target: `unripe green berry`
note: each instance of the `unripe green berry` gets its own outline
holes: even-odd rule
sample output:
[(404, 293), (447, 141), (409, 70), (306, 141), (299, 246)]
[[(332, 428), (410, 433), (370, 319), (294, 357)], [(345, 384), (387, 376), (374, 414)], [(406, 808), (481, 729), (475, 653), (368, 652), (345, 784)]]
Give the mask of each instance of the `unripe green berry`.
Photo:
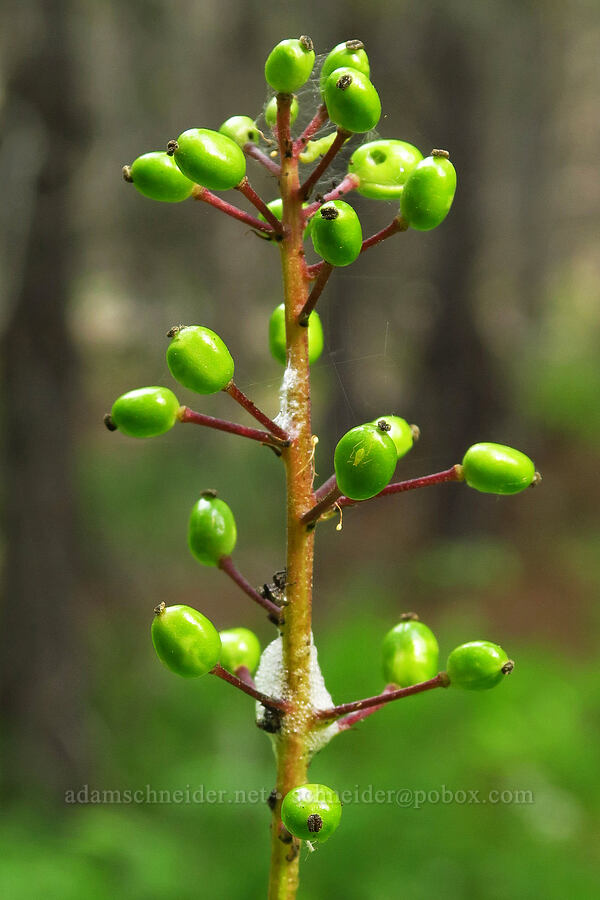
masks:
[[(277, 120), (277, 96), (273, 96), (268, 102), (265, 108), (265, 119), (270, 128), (275, 127)], [(299, 110), (298, 98), (294, 96), (291, 103), (290, 110), (290, 126), (294, 124), (297, 118)]]
[(354, 427), (342, 437), (335, 448), (334, 465), (337, 483), (342, 493), (354, 500), (365, 500), (376, 495), (388, 484), (396, 468), (397, 456), (395, 444), (386, 432), (375, 426), (368, 424)]
[(370, 70), (369, 61), (362, 42), (358, 40), (351, 40), (341, 43), (334, 47), (327, 56), (323, 64), (320, 75), (320, 89), (323, 93), (328, 76), (335, 70), (339, 68), (351, 68), (360, 72), (368, 78), (370, 74)]
[(232, 140), (241, 148), (248, 143), (258, 144), (260, 133), (254, 121), (250, 117), (240, 115), (228, 118), (219, 128), (219, 132)]
[(385, 200), (398, 199), (402, 193), (407, 179), (415, 167), (423, 158), (421, 152), (411, 144), (398, 140), (377, 140), (363, 145), (354, 151), (348, 165), (348, 171), (361, 179), (356, 191), (366, 197)]
[(235, 547), (237, 539), (237, 531), (235, 519), (229, 506), (211, 491), (207, 491), (200, 498), (192, 509), (189, 520), (188, 529), (188, 545), (195, 558), (202, 564), (208, 566), (217, 566), (221, 558), (229, 556)]
[[(272, 313), (269, 322), (269, 346), (272, 356), (284, 366), (287, 361), (285, 321), (285, 307), (282, 302)], [(309, 363), (313, 364), (320, 356), (323, 350), (324, 341), (323, 330), (320, 318), (316, 311), (311, 311), (308, 322), (308, 335)]]
[(173, 377), (184, 386), (200, 394), (212, 394), (224, 389), (232, 380), (234, 372), (234, 362), (227, 347), (220, 337), (210, 329), (200, 325), (193, 325), (172, 329), (169, 333), (172, 338), (166, 354), (167, 363)]
[(160, 435), (171, 429), (177, 420), (177, 413), (180, 407), (180, 403), (172, 391), (167, 388), (154, 386), (135, 389), (120, 396), (113, 404), (110, 416), (108, 421), (120, 431), (131, 437), (144, 438)]
[(401, 212), (404, 219), (413, 229), (425, 231), (435, 228), (445, 219), (451, 207), (456, 189), (456, 172), (445, 151), (434, 151), (432, 155), (424, 159), (415, 166), (406, 181), (401, 197)]
[(185, 605), (176, 605), (167, 607), (162, 602), (155, 610), (155, 617), (152, 624), (151, 633), (153, 644), (157, 654), (162, 663), (173, 672), (183, 677), (199, 677), (211, 671), (219, 661), (221, 643), (218, 632), (210, 620), (197, 610)]
[(246, 158), (236, 142), (226, 135), (209, 129), (193, 128), (182, 133), (175, 142), (169, 144), (168, 152), (172, 152), (176, 163), (183, 174), (205, 188), (213, 190), (224, 190), (234, 188), (244, 178), (246, 171)]
[(308, 164), (314, 162), (320, 157), (324, 156), (329, 150), (336, 138), (338, 132), (333, 132), (315, 141), (308, 141), (305, 148), (299, 155), (299, 160), (304, 164)]
[(179, 169), (171, 157), (165, 151), (157, 151), (147, 153), (137, 158), (130, 167), (125, 167), (123, 173), (126, 180), (133, 183), (135, 188), (142, 194), (151, 199), (166, 202), (179, 202), (188, 198), (193, 190), (194, 184)]
[(342, 811), (341, 803), (337, 794), (333, 789), (321, 784), (308, 783), (294, 788), (286, 794), (282, 802), (281, 813), (282, 822), (289, 832), (297, 838), (314, 843), (323, 843), (332, 835), (339, 825)]
[(325, 83), (323, 96), (327, 107), (330, 119), (341, 128), (347, 131), (355, 133), (364, 133), (376, 127), (381, 115), (381, 104), (377, 91), (366, 75), (355, 69), (343, 67), (335, 70), (329, 75)]
[(451, 685), (473, 690), (483, 690), (492, 688), (501, 682), (506, 675), (513, 671), (514, 665), (502, 648), (492, 642), (484, 641), (473, 641), (459, 646), (452, 651), (448, 658), (446, 669)]
[(313, 68), (315, 59), (313, 44), (310, 38), (303, 36), (299, 39), (289, 39), (282, 41), (273, 48), (265, 63), (265, 77), (268, 84), (277, 92), (292, 93), (301, 87), (309, 78)]
[(400, 459), (409, 452), (414, 443), (415, 437), (415, 432), (418, 438), (419, 431), (416, 426), (412, 426), (404, 419), (398, 416), (392, 415), (382, 415), (368, 424), (377, 425), (383, 421), (388, 427), (387, 432), (395, 444), (397, 453), (397, 458)]
[(315, 251), (327, 262), (334, 266), (341, 267), (351, 264), (359, 256), (362, 246), (362, 230), (359, 218), (352, 206), (341, 200), (329, 202), (320, 208), (311, 219), (311, 227), (310, 234)]
[(222, 646), (220, 664), (227, 670), (233, 673), (242, 666), (248, 669), (253, 674), (261, 657), (261, 648), (260, 643), (256, 635), (248, 629), (243, 627), (237, 627), (219, 632)]
[(413, 619), (402, 621), (388, 632), (383, 640), (382, 651), (383, 671), (385, 680), (404, 688), (433, 678), (438, 672), (439, 647), (434, 634), (424, 623)]
[(469, 486), (481, 492), (508, 495), (518, 493), (531, 485), (536, 475), (534, 462), (522, 452), (503, 445), (487, 442), (472, 445), (465, 454), (462, 463), (464, 479)]

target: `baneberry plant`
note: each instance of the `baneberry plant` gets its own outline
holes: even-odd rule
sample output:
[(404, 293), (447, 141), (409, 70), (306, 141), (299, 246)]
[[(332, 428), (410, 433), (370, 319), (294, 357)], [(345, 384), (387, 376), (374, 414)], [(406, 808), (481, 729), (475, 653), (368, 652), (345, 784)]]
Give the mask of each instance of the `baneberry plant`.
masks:
[[(438, 643), (431, 629), (408, 613), (383, 637), (382, 664), (387, 687), (375, 696), (334, 706), (319, 669), (311, 624), (313, 555), (316, 527), (347, 506), (437, 484), (462, 482), (483, 493), (514, 494), (541, 480), (530, 459), (518, 451), (495, 443), (479, 443), (466, 450), (463, 461), (442, 471), (409, 480), (392, 481), (397, 464), (419, 438), (419, 429), (394, 413), (357, 424), (338, 440), (333, 460), (334, 474), (315, 490), (313, 462), (316, 442), (311, 426), (310, 366), (323, 350), (323, 330), (315, 307), (335, 268), (350, 265), (364, 252), (406, 229), (429, 230), (441, 224), (452, 206), (457, 176), (446, 150), (434, 150), (426, 157), (408, 142), (373, 135), (352, 150), (342, 181), (326, 193), (314, 193), (331, 162), (351, 138), (375, 130), (381, 115), (381, 101), (371, 80), (369, 60), (361, 41), (343, 41), (324, 59), (313, 89), (321, 94), (314, 114), (297, 137), (290, 130), (300, 110), (295, 92), (310, 80), (316, 60), (312, 41), (305, 36), (280, 42), (267, 57), (264, 76), (275, 93), (268, 98), (265, 117), (273, 137), (266, 137), (252, 117), (231, 115), (218, 130), (190, 127), (161, 151), (146, 153), (124, 168), (124, 177), (145, 196), (160, 201), (199, 200), (250, 227), (279, 249), (283, 280), (283, 303), (272, 313), (268, 328), (270, 353), (285, 366), (278, 415), (272, 420), (239, 389), (234, 379), (235, 362), (223, 340), (203, 323), (170, 328), (166, 362), (176, 382), (198, 395), (225, 392), (259, 422), (260, 429), (212, 417), (181, 404), (169, 387), (149, 387), (130, 390), (117, 399), (105, 420), (107, 427), (137, 438), (160, 435), (181, 422), (227, 431), (271, 447), (287, 475), (286, 568), (260, 589), (255, 589), (232, 561), (237, 535), (234, 512), (210, 489), (198, 498), (189, 517), (188, 546), (199, 564), (218, 567), (267, 613), (278, 634), (262, 653), (257, 637), (244, 626), (220, 632), (202, 613), (187, 606), (158, 604), (152, 626), (152, 639), (159, 658), (172, 672), (188, 678), (211, 673), (256, 699), (256, 722), (273, 739), (277, 764), (276, 783), (269, 802), (272, 812), (272, 861), (268, 896), (273, 900), (292, 900), (297, 894), (300, 841), (316, 846), (331, 836), (340, 824), (341, 806), (334, 788), (307, 782), (310, 759), (331, 740), (388, 703), (413, 694), (454, 685), (471, 689), (490, 689), (514, 668), (500, 646), (481, 640), (463, 644), (450, 654), (445, 671), (438, 671)], [(399, 211), (387, 226), (365, 239), (357, 212), (345, 198), (355, 190), (366, 198), (399, 203)], [(279, 197), (267, 202), (254, 191), (245, 172), (249, 160), (265, 167), (279, 189)], [(253, 215), (214, 192), (235, 189), (256, 208)], [(306, 258), (305, 243), (310, 241), (320, 260), (309, 265)], [(317, 163), (308, 176), (301, 175), (301, 166)]]

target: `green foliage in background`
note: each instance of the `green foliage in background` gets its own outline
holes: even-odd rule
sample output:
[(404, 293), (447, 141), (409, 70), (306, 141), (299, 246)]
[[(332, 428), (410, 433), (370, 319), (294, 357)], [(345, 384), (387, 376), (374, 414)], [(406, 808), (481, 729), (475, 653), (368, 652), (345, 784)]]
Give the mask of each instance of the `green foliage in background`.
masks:
[[(392, 895), (429, 900), (444, 886), (444, 900), (477, 900), (594, 898), (599, 860), (596, 814), (600, 805), (597, 765), (600, 695), (597, 663), (579, 663), (542, 647), (510, 645), (519, 669), (500, 689), (483, 697), (458, 691), (405, 699), (347, 735), (314, 763), (314, 776), (342, 791), (442, 791), (479, 791), (483, 798), (492, 790), (532, 791), (533, 804), (425, 804), (419, 809), (387, 803), (357, 803), (340, 828), (338, 846), (308, 855), (301, 896), (315, 900), (382, 900)], [(178, 900), (196, 900), (200, 885), (211, 884), (214, 896), (243, 900), (262, 894), (267, 864), (260, 851), (268, 831), (269, 814), (265, 804), (67, 805), (57, 822), (27, 807), (14, 807), (0, 824), (0, 894), (15, 900), (43, 897), (47, 900), (172, 900), (172, 876), (178, 872)], [(262, 734), (248, 730), (253, 704), (211, 682), (199, 686), (171, 678), (155, 666), (150, 652), (124, 666), (131, 634), (107, 652), (105, 638), (115, 630), (107, 622), (105, 635), (98, 632), (93, 662), (98, 668), (98, 691), (90, 711), (97, 764), (91, 789), (198, 789), (211, 790), (268, 792), (272, 775), (270, 753)], [(339, 701), (382, 687), (377, 676), (383, 619), (374, 613), (329, 626), (319, 637), (327, 681)], [(448, 621), (432, 623), (443, 638), (442, 654), (468, 636)], [(370, 593), (370, 610), (385, 601)], [(237, 851), (235, 865), (229, 854), (232, 839)], [(360, 595), (346, 600), (358, 605)]]

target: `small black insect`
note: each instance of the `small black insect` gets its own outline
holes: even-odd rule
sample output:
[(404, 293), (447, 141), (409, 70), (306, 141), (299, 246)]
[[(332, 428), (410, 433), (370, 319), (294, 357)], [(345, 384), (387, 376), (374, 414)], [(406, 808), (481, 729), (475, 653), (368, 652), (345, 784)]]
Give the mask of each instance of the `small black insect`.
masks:
[(284, 606), (286, 602), (285, 590), (287, 586), (287, 571), (284, 569), (274, 573), (272, 577), (273, 581), (269, 584), (265, 583), (259, 590), (260, 595), (265, 599), (267, 599), (279, 606)]

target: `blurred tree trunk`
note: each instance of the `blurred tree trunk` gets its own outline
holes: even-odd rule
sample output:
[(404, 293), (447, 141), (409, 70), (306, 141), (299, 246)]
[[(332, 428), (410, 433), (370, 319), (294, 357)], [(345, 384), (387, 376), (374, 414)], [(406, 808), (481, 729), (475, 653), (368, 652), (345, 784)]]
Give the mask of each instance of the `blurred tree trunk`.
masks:
[[(435, 433), (427, 435), (433, 446), (443, 447), (448, 461), (459, 462), (466, 448), (487, 433), (502, 413), (491, 355), (477, 328), (475, 317), (474, 287), (476, 283), (474, 269), (482, 250), (484, 234), (481, 224), (483, 211), (478, 186), (484, 174), (479, 148), (483, 140), (481, 112), (485, 102), (480, 93), (486, 81), (481, 70), (485, 62), (474, 49), (473, 36), (458, 17), (435, 10), (422, 34), (422, 52), (435, 62), (434, 70), (435, 84), (431, 92), (435, 100), (433, 116), (440, 138), (458, 172), (457, 198), (447, 224), (432, 234), (431, 279), (440, 302), (429, 346), (424, 356), (424, 369), (427, 373), (426, 418)], [(437, 492), (431, 529), (439, 535), (467, 532), (481, 527), (459, 491)]]
[(0, 706), (4, 736), (4, 789), (8, 795), (29, 787), (43, 787), (60, 798), (59, 790), (74, 785), (81, 756), (80, 740), (82, 705), (81, 663), (76, 636), (77, 560), (71, 454), (77, 367), (66, 319), (71, 248), (67, 197), (76, 141), (81, 145), (79, 123), (73, 106), (74, 86), (67, 25), (68, 7), (62, 0), (39, 0), (36, 13), (39, 41), (33, 51), (26, 47), (9, 84), (9, 108), (16, 112), (13, 125), (18, 128), (27, 109), (44, 131), (45, 159), (39, 161), (22, 259), (23, 268), (12, 299), (13, 305), (2, 344), (6, 480), (4, 518), (5, 543), (1, 619), (3, 647), (0, 657)]

